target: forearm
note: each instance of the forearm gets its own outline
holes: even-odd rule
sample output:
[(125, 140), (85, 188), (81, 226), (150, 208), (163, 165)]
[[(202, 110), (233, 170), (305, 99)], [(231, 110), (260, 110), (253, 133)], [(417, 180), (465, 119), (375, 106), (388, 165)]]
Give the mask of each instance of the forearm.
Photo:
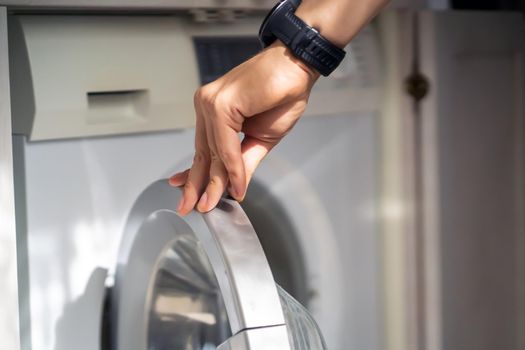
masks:
[(347, 45), (363, 26), (369, 22), (389, 0), (303, 0), (295, 14), (308, 24), (316, 29), (326, 38), (336, 45), (342, 48)]

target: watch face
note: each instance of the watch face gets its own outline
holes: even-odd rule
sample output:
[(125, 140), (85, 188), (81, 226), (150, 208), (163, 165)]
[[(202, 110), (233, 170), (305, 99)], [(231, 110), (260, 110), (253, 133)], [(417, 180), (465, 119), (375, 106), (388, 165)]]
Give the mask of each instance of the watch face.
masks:
[(264, 47), (265, 47), (271, 44), (276, 38), (271, 31), (268, 30), (267, 26), (270, 21), (270, 19), (276, 12), (279, 8), (285, 4), (285, 3), (290, 0), (282, 0), (277, 3), (267, 15), (264, 20), (260, 28), (259, 33), (259, 38)]

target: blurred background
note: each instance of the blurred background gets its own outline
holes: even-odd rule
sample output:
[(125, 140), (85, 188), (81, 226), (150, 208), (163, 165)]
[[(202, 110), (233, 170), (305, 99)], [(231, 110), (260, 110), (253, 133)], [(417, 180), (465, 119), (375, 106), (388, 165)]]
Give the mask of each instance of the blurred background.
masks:
[[(307, 308), (321, 328), (328, 350), (525, 350), (525, 234), (524, 230), (525, 90), (525, 2), (516, 0), (485, 1), (455, 0), (395, 0), (349, 44), (347, 58), (331, 76), (316, 83), (306, 113), (288, 137), (272, 151), (256, 173), (242, 207), (252, 222), (277, 283)], [(133, 282), (130, 293), (144, 291), (138, 328), (124, 331), (144, 333), (144, 344), (135, 344), (136, 349), (175, 349), (170, 329), (182, 319), (180, 308), (204, 315), (209, 311), (200, 299), (189, 304), (174, 293), (175, 279), (161, 262), (172, 255), (171, 242), (139, 240), (125, 230), (133, 219), (131, 211), (149, 185), (191, 165), (194, 133), (193, 92), (201, 85), (214, 80), (261, 49), (257, 37), (260, 23), (275, 1), (261, 0), (165, 0), (52, 1), (0, 0), (0, 193), (0, 272), (5, 278), (0, 291), (0, 348), (8, 350), (120, 349), (113, 339), (120, 313), (114, 285), (139, 274), (126, 266), (151, 266), (143, 280)], [(192, 342), (205, 333), (197, 333), (183, 349), (212, 349)], [(162, 309), (154, 309), (160, 300), (172, 300)]]

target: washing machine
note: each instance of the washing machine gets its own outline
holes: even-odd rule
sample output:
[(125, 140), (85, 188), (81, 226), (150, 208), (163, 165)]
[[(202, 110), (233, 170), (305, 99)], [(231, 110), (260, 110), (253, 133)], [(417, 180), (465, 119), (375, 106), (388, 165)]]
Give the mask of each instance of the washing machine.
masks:
[[(199, 85), (212, 80), (259, 50), (256, 35), (264, 14), (236, 16), (234, 11), (227, 21), (203, 20), (202, 15), (181, 11), (168, 16), (94, 15), (12, 15), (9, 20), (10, 69), (13, 121), (21, 332), (24, 349), (42, 350), (145, 349), (241, 349), (280, 349), (293, 348), (293, 326), (321, 342), (313, 321), (289, 295), (305, 305), (321, 329), (328, 349), (380, 349), (381, 340), (377, 206), (378, 123), (381, 77), (377, 32), (372, 24), (353, 41), (348, 59), (332, 77), (320, 80), (311, 96), (308, 111), (289, 136), (273, 150), (256, 173), (244, 202), (240, 205), (225, 198), (214, 212), (179, 217), (174, 211), (179, 189), (169, 187), (164, 179), (190, 165), (193, 152), (193, 94)], [(305, 344), (297, 349), (316, 348)]]

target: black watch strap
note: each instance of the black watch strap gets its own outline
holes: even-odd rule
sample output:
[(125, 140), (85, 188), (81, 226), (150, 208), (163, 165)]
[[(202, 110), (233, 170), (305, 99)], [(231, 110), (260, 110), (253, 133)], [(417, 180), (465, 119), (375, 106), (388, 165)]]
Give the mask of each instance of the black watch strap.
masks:
[(268, 26), (275, 37), (280, 40), (297, 56), (324, 76), (328, 76), (332, 71), (336, 69), (345, 56), (345, 51), (334, 45), (322, 36), (318, 31), (307, 24), (294, 14), (295, 8), (293, 2), (287, 2), (279, 9), (282, 15), (273, 17), (270, 21), (279, 21), (279, 23), (268, 23)]

